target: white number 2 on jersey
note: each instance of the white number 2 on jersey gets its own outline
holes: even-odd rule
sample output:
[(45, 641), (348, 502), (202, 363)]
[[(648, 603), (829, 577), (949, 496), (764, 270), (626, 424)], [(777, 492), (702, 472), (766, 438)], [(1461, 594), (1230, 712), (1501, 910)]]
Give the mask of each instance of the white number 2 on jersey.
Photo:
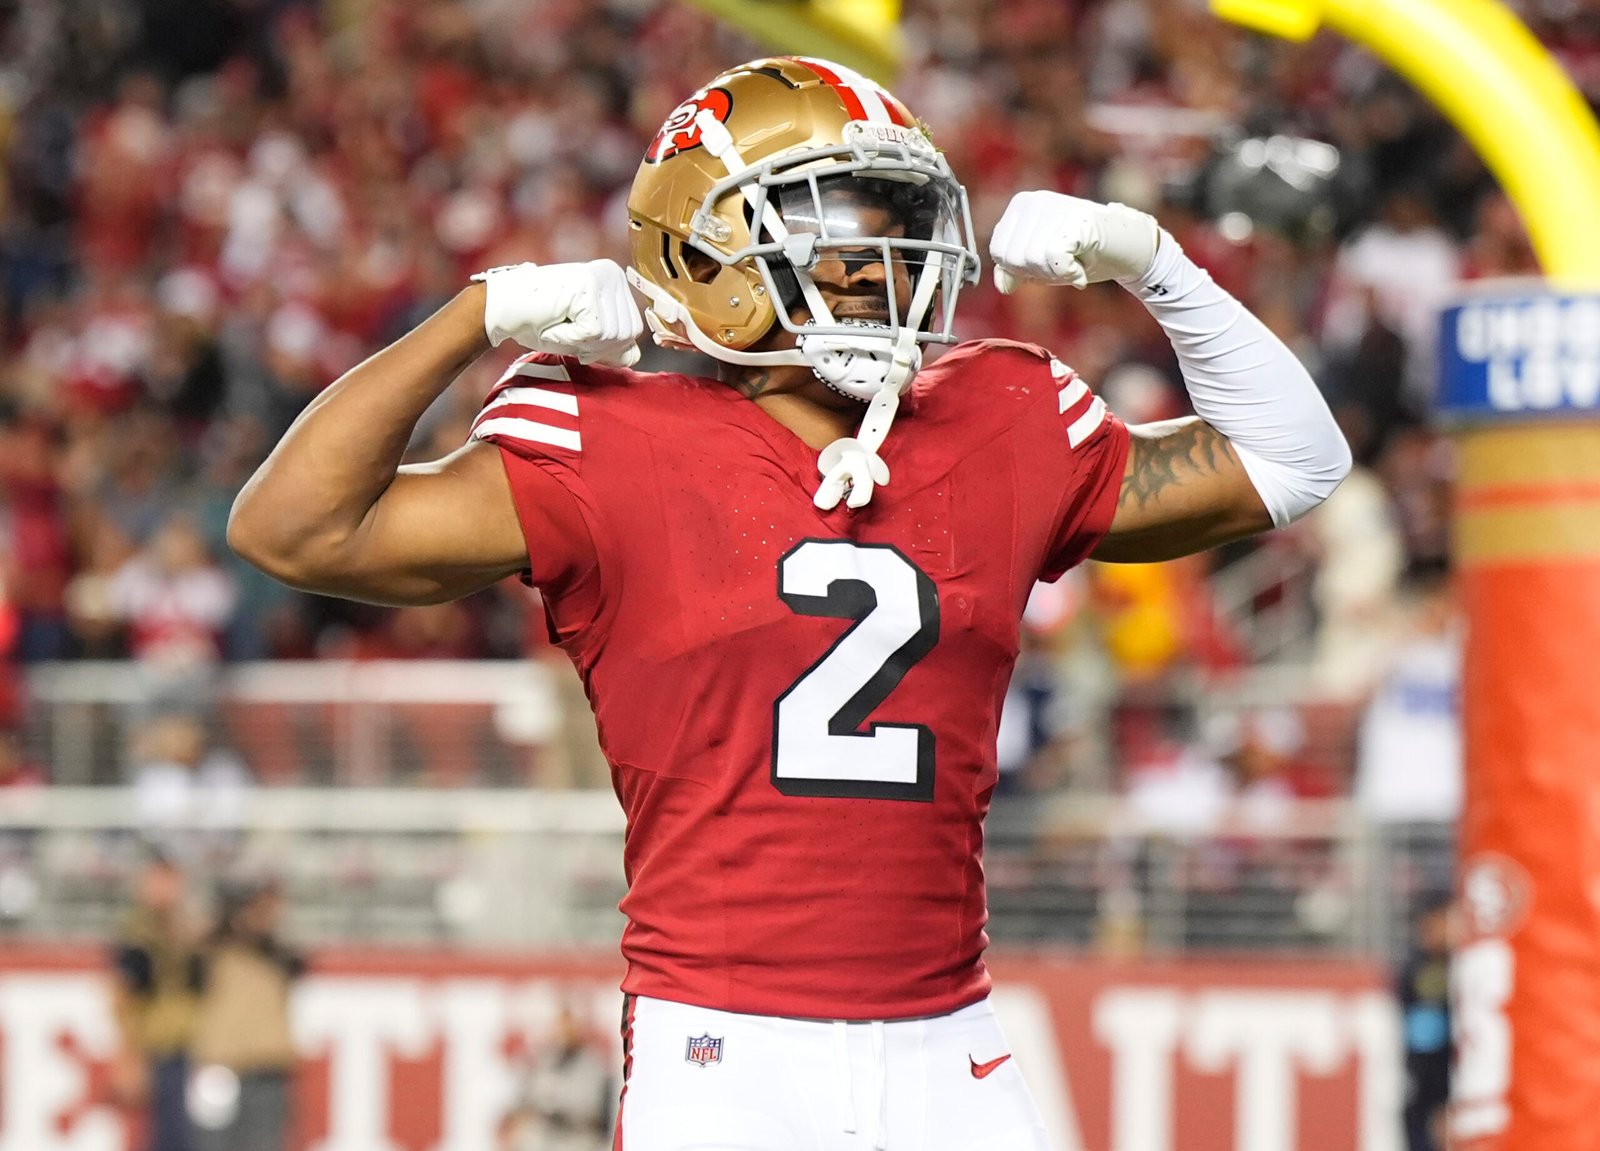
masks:
[(876, 722), (861, 730), (868, 717), (939, 639), (939, 609), (936, 589), (931, 579), (893, 546), (807, 539), (785, 554), (779, 565), (779, 596), (797, 614), (857, 621), (775, 703), (772, 781), (785, 795), (895, 799), (929, 801), (933, 798), (934, 734), (925, 725)]

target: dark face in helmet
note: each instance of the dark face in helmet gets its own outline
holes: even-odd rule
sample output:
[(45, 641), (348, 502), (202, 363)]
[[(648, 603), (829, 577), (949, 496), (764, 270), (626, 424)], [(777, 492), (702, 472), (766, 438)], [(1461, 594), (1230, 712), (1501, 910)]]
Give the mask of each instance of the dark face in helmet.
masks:
[[(936, 185), (850, 175), (839, 175), (780, 187), (776, 198), (781, 217), (791, 235), (816, 235), (815, 263), (807, 270), (832, 309), (834, 320), (887, 324), (895, 315), (904, 315), (911, 299), (916, 275), (924, 264), (924, 250), (891, 242), (907, 240), (929, 242), (955, 231), (956, 207)], [(786, 268), (777, 272), (790, 316), (804, 320), (805, 305)]]

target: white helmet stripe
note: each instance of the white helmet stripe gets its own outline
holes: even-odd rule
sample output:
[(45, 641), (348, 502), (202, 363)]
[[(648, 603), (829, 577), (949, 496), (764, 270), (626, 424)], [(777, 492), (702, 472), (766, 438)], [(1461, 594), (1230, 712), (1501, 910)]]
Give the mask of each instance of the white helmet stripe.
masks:
[(839, 73), (842, 80), (855, 93), (867, 114), (866, 119), (873, 123), (890, 124), (894, 121), (876, 85), (855, 73), (841, 67)]
[(862, 119), (879, 124), (890, 124), (899, 122), (889, 109), (882, 97), (880, 88), (876, 83), (841, 65), (813, 58), (799, 57), (800, 61), (812, 69), (826, 82), (837, 89), (845, 99), (847, 106), (859, 105)]

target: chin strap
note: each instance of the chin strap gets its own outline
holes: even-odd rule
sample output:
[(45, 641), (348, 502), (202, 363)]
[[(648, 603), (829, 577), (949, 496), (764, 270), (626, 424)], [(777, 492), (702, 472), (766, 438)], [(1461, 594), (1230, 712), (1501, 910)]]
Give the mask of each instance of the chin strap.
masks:
[[(916, 330), (907, 325), (895, 339), (881, 386), (873, 397), (856, 436), (836, 440), (819, 455), (818, 468), (824, 478), (814, 496), (814, 505), (823, 510), (833, 510), (843, 498), (848, 508), (859, 509), (870, 502), (875, 486), (889, 483), (889, 467), (878, 453), (898, 411), (900, 395), (909, 388), (921, 362), (921, 350), (916, 341)], [(939, 276), (941, 255), (931, 253), (913, 300), (911, 314), (920, 315), (930, 303)]]
[(856, 437), (841, 438), (828, 445), (819, 456), (818, 469), (824, 478), (814, 497), (814, 504), (822, 510), (833, 510), (843, 498), (850, 509), (858, 509), (869, 504), (875, 486), (889, 483), (889, 469), (877, 451), (882, 444), (899, 407), (899, 391), (887, 386), (880, 390), (868, 406), (868, 413)]

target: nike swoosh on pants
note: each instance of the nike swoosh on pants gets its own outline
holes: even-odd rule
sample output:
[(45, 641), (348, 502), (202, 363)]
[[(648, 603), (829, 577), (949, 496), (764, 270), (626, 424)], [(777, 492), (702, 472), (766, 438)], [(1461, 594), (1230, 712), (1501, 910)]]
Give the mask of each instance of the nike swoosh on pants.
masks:
[(969, 1055), (969, 1061), (971, 1065), (971, 1073), (974, 1078), (981, 1079), (986, 1077), (1012, 1056), (1008, 1053), (995, 1059), (980, 1064)]

